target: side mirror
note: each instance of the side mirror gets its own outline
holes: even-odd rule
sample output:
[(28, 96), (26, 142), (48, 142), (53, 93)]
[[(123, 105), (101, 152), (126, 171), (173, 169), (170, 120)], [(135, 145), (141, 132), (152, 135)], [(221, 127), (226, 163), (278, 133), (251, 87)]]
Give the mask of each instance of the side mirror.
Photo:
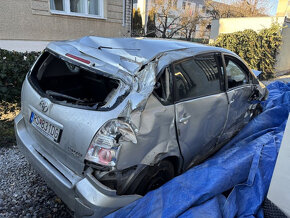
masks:
[(258, 79), (260, 79), (262, 74), (263, 74), (263, 71), (260, 71), (252, 69), (252, 71)]

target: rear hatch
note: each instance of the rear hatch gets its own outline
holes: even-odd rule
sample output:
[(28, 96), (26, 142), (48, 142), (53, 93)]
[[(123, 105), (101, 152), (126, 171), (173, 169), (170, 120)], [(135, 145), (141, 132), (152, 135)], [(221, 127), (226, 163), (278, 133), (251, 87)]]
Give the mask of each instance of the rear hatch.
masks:
[[(28, 75), (24, 83), (22, 91), (22, 113), (24, 117), (27, 129), (36, 142), (34, 146), (39, 152), (43, 151), (72, 170), (79, 175), (83, 172), (84, 166), (84, 159), (91, 141), (96, 132), (104, 123), (113, 118), (117, 118), (123, 108), (119, 106), (126, 95), (116, 97), (118, 88), (121, 85), (119, 80), (107, 77), (102, 74), (83, 67), (78, 63), (70, 60), (69, 62), (61, 57), (49, 52), (44, 52)], [(110, 100), (117, 99), (113, 105)]]

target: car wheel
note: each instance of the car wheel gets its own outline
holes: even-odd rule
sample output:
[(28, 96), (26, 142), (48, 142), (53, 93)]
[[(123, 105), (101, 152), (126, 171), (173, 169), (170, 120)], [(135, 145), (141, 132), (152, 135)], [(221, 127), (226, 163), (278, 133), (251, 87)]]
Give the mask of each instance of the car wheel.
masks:
[(152, 190), (154, 190), (158, 188), (174, 177), (174, 169), (173, 165), (170, 161), (166, 160), (163, 160), (153, 167), (151, 166), (146, 167), (133, 182), (132, 184), (127, 191), (127, 194), (135, 194), (144, 195), (148, 192)]

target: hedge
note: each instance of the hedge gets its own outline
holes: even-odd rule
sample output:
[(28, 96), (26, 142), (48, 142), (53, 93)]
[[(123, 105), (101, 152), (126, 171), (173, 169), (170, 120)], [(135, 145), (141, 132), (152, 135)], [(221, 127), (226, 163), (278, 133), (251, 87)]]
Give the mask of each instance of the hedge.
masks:
[(248, 30), (240, 31), (228, 34), (220, 34), (212, 45), (225, 48), (234, 52), (244, 59), (247, 63), (251, 69), (255, 69), (264, 72), (263, 79), (269, 79), (274, 77), (275, 73), (274, 69), (276, 61), (276, 57), (280, 48), (282, 43), (281, 26), (278, 24), (272, 24), (271, 28), (266, 28), (256, 33), (254, 30)]
[(20, 99), (21, 87), (26, 74), (39, 55), (39, 52), (29, 52), (24, 53), (0, 49), (0, 102), (6, 101), (12, 103), (19, 103)]

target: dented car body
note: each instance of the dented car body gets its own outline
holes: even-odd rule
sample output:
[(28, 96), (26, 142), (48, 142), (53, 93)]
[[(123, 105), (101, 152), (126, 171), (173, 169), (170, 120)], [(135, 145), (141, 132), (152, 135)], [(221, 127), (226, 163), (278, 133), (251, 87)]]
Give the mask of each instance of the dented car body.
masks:
[(220, 148), (260, 111), (259, 102), (267, 97), (267, 90), (264, 86), (238, 56), (228, 50), (180, 41), (124, 38), (115, 39), (92, 37), (85, 37), (77, 40), (50, 43), (26, 76), (22, 89), (21, 112), (15, 119), (15, 128), (17, 143), (27, 158), (64, 202), (79, 216), (103, 216), (139, 198), (147, 192), (158, 187), (175, 176), (204, 160)]

